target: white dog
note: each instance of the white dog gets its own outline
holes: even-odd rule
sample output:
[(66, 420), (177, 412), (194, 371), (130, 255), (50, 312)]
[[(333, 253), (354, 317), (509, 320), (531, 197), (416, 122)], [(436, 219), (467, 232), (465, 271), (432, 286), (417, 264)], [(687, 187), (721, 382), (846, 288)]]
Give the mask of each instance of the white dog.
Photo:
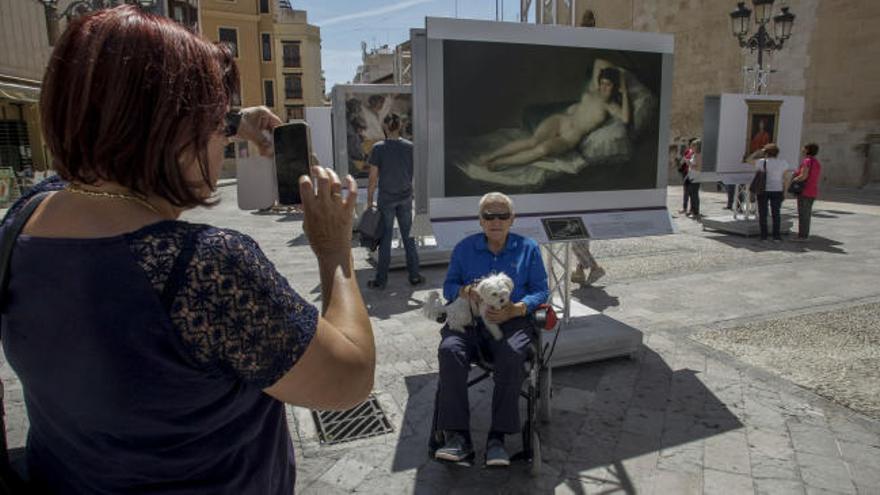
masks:
[(446, 316), (446, 322), (451, 330), (464, 332), (466, 327), (472, 325), (475, 314), (480, 314), (487, 329), (497, 341), (503, 336), (498, 324), (487, 322), (486, 313), (489, 308), (499, 309), (510, 302), (510, 294), (513, 289), (513, 281), (506, 275), (502, 273), (487, 276), (478, 282), (475, 289), (480, 297), (479, 305), (474, 305), (465, 298), (458, 298), (446, 307), (442, 303), (439, 293), (432, 291), (423, 307), (423, 313), (428, 319), (436, 320), (444, 315)]

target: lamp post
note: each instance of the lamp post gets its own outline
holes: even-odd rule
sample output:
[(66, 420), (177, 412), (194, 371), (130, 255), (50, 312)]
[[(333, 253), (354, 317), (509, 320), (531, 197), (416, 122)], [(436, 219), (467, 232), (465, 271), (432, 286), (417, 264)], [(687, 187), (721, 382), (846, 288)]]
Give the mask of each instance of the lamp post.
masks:
[[(747, 48), (752, 52), (757, 51), (757, 71), (754, 92), (759, 94), (766, 90), (766, 85), (763, 56), (766, 51), (767, 55), (773, 51), (781, 50), (785, 42), (790, 38), (795, 15), (789, 12), (789, 7), (783, 5), (778, 15), (772, 16), (774, 0), (751, 0), (755, 11), (745, 6), (746, 1), (738, 1), (737, 9), (730, 13), (732, 34), (737, 38), (741, 48)], [(751, 19), (754, 11), (754, 23), (758, 26), (756, 31), (753, 35), (749, 36), (751, 29)], [(768, 31), (767, 27), (772, 18), (773, 24), (773, 35)]]
[(50, 45), (54, 45), (59, 35), (59, 21), (63, 19), (69, 20), (76, 17), (98, 10), (115, 7), (124, 4), (133, 4), (147, 10), (151, 9), (157, 2), (157, 0), (75, 0), (68, 4), (66, 8), (59, 13), (58, 0), (40, 0), (44, 7), (46, 19), (48, 40)]

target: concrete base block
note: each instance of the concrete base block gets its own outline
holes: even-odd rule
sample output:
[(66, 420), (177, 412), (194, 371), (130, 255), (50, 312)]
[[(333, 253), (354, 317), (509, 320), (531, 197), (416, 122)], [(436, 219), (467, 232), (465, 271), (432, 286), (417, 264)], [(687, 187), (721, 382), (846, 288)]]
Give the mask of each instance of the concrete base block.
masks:
[[(748, 237), (760, 235), (760, 229), (757, 219), (752, 219), (746, 220), (740, 219), (736, 219), (730, 216), (717, 216), (715, 217), (706, 217), (702, 218), (702, 222), (703, 230), (713, 230), (745, 236)], [(782, 214), (780, 230), (781, 234), (786, 234), (790, 232), (794, 223), (792, 217)], [(769, 224), (767, 229), (772, 229), (772, 220), (768, 219)]]
[[(453, 249), (440, 248), (435, 244), (426, 242), (425, 244), (417, 246), (419, 255), (419, 265), (423, 267), (448, 264)], [(392, 248), (390, 266), (391, 269), (401, 269), (406, 268), (406, 264), (405, 251), (398, 240), (392, 241)], [(369, 253), (368, 260), (374, 267), (378, 261), (378, 250)], [(427, 240), (432, 243), (432, 237)]]
[[(567, 322), (561, 322), (558, 329), (559, 337), (551, 359), (551, 368), (595, 361), (620, 356), (634, 357), (642, 346), (643, 334), (638, 330), (579, 303), (571, 301), (571, 319)], [(543, 343), (552, 343), (556, 335), (556, 331), (543, 333)]]

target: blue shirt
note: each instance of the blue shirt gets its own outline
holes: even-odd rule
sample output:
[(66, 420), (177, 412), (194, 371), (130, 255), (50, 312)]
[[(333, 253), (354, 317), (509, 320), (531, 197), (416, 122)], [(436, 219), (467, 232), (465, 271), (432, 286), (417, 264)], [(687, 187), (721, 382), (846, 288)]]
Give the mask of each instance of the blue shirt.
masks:
[(514, 281), (514, 289), (511, 296), (512, 303), (525, 302), (530, 313), (548, 300), (549, 292), (546, 273), (538, 244), (534, 240), (509, 232), (505, 247), (497, 254), (492, 253), (488, 248), (486, 237), (482, 232), (465, 238), (456, 245), (452, 253), (444, 286), (444, 298), (451, 302), (457, 298), (461, 287), (493, 273), (505, 273)]
[[(29, 476), (52, 493), (116, 494), (120, 493), (205, 494), (291, 494), (294, 488), (294, 454), (283, 404), (262, 391), (286, 373), (304, 353), (316, 331), (318, 310), (295, 293), (251, 238), (234, 231), (165, 220), (119, 236), (91, 239), (45, 238), (21, 235), (12, 256), (8, 306), (2, 318), (2, 344), (8, 361), (21, 380), (30, 424), (26, 451)], [(65, 185), (56, 179), (39, 184), (34, 191), (58, 189)]]
[(387, 139), (374, 144), (368, 162), (372, 166), (377, 167), (379, 171), (378, 182), (379, 192), (377, 202), (379, 206), (395, 202), (411, 200), (413, 192), (413, 144), (405, 139)]

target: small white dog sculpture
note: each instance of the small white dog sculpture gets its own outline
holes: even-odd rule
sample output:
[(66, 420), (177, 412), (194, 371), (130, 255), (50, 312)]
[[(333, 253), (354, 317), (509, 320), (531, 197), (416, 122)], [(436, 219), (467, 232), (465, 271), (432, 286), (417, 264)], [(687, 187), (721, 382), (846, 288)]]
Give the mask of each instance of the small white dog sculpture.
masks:
[(450, 329), (461, 332), (465, 332), (465, 327), (473, 324), (474, 314), (479, 313), (483, 319), (485, 326), (496, 340), (500, 340), (503, 335), (498, 324), (488, 322), (485, 315), (489, 308), (499, 309), (510, 303), (510, 295), (513, 289), (513, 281), (506, 275), (501, 273), (487, 276), (479, 281), (475, 289), (479, 295), (481, 301), (477, 307), (473, 307), (466, 298), (458, 298), (446, 307), (441, 304), (439, 292), (433, 291), (429, 294), (428, 299), (423, 307), (423, 313), (427, 318), (435, 320), (445, 314), (447, 323)]

